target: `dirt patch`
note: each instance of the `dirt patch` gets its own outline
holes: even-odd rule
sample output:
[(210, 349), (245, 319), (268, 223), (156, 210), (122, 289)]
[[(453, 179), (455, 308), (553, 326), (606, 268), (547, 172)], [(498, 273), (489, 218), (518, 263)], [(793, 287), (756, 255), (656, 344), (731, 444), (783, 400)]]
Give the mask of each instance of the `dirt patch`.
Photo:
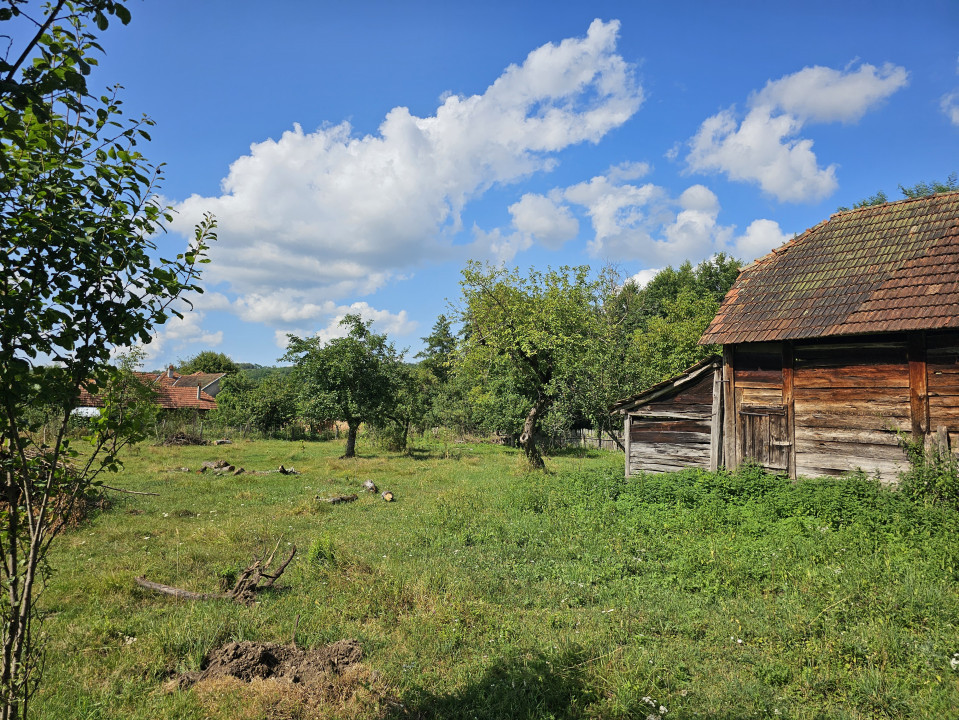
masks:
[(232, 677), (248, 682), (254, 679), (276, 679), (290, 682), (311, 684), (327, 680), (329, 675), (341, 672), (350, 666), (359, 663), (362, 658), (362, 651), (357, 640), (341, 640), (333, 644), (310, 650), (272, 643), (260, 643), (249, 641), (229, 643), (208, 654), (204, 664), (205, 668), (196, 680), (221, 677)]
[(233, 704), (239, 699), (242, 707), (234, 706), (236, 718), (325, 718), (331, 715), (346, 717), (382, 717), (387, 710), (400, 706), (378, 675), (362, 665), (362, 649), (356, 640), (349, 639), (312, 649), (305, 649), (290, 645), (246, 641), (228, 643), (210, 652), (204, 660), (202, 671), (181, 676), (168, 685), (169, 690), (193, 688), (204, 701), (214, 705)]

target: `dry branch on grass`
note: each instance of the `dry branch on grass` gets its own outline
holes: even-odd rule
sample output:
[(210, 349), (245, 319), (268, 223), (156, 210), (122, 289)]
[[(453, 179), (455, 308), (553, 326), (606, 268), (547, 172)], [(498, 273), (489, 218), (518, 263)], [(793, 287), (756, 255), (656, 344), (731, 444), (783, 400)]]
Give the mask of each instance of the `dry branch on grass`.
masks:
[(269, 556), (257, 557), (240, 573), (232, 589), (225, 593), (198, 593), (150, 581), (141, 576), (136, 578), (137, 585), (148, 590), (186, 600), (228, 599), (243, 603), (251, 603), (260, 591), (270, 588), (283, 573), (296, 554), (296, 545), (292, 547), (286, 559), (273, 571), (271, 567), (276, 555), (280, 541), (279, 540)]

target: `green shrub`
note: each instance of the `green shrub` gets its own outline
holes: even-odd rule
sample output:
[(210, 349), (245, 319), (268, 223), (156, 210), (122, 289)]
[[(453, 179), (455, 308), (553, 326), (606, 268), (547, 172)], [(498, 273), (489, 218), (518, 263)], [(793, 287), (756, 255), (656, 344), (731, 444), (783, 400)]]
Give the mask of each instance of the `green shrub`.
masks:
[(912, 441), (900, 435), (900, 443), (906, 452), (911, 468), (900, 475), (900, 490), (907, 497), (914, 501), (924, 504), (941, 505), (959, 510), (959, 463), (953, 454), (938, 447), (927, 450), (922, 441)]

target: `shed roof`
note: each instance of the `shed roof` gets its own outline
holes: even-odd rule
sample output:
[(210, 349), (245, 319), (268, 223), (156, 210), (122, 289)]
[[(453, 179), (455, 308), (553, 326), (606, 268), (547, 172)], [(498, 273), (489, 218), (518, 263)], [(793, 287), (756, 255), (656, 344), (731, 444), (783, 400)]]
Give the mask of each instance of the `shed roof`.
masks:
[(624, 414), (665, 396), (677, 393), (687, 386), (696, 382), (705, 374), (721, 366), (721, 358), (715, 354), (707, 357), (680, 373), (656, 384), (633, 396), (618, 401), (611, 406), (611, 414)]
[(828, 336), (959, 327), (959, 191), (861, 208), (836, 214), (743, 269), (702, 338), (700, 344), (756, 342)]

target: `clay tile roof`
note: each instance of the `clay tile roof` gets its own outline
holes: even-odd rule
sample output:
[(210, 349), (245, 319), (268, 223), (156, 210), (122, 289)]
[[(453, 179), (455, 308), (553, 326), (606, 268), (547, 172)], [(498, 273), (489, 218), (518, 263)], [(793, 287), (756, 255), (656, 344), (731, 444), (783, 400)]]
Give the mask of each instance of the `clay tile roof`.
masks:
[(722, 344), (881, 332), (959, 327), (959, 191), (840, 212), (743, 269), (699, 343)]
[[(198, 395), (196, 386), (192, 387), (177, 387), (162, 384), (153, 386), (157, 393), (157, 402), (161, 408), (169, 410), (189, 408), (205, 410), (211, 410), (216, 409), (217, 405), (214, 397), (201, 390)], [(77, 407), (103, 407), (103, 398), (99, 395), (91, 395), (85, 388), (81, 388)], [(135, 373), (139, 378), (147, 384), (151, 384), (155, 377), (153, 374), (143, 373)]]

